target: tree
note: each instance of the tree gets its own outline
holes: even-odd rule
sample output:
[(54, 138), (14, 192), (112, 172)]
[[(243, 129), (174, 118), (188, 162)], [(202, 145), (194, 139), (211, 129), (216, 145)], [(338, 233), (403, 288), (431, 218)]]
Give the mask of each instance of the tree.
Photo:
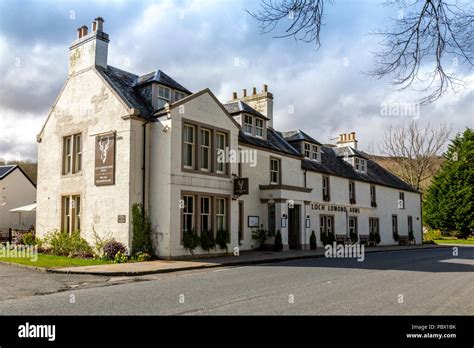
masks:
[(445, 160), (439, 171), (435, 176), (432, 184), (429, 188), (426, 195), (424, 204), (425, 222), (428, 226), (434, 229), (439, 229), (443, 231), (457, 231), (463, 237), (467, 237), (474, 226), (474, 133), (472, 129), (467, 128), (462, 135), (458, 134), (449, 146), (447, 151), (444, 156)]
[[(474, 20), (474, 10), (471, 4), (449, 3), (449, 0), (388, 0), (383, 3), (392, 6), (399, 6), (398, 18), (393, 19), (392, 29), (377, 30), (373, 33), (381, 38), (382, 52), (375, 52), (375, 68), (368, 74), (380, 78), (387, 76), (393, 77), (391, 82), (400, 89), (411, 87), (419, 88), (429, 93), (420, 99), (422, 105), (439, 99), (449, 88), (454, 89), (464, 83), (446, 68), (459, 64), (474, 65), (473, 38), (472, 24)], [(332, 3), (332, 0), (261, 0), (259, 12), (246, 11), (258, 21), (262, 33), (268, 33), (275, 30), (282, 21), (289, 22), (284, 34), (276, 37), (280, 38), (292, 36), (298, 41), (314, 42), (317, 48), (321, 47), (320, 34), (324, 16), (324, 5)], [(431, 66), (429, 71), (425, 72), (420, 67)]]
[(434, 173), (443, 149), (448, 140), (451, 129), (444, 125), (439, 126), (439, 128), (432, 128), (429, 124), (424, 128), (415, 120), (413, 120), (405, 125), (389, 126), (383, 135), (380, 148), (381, 152), (390, 157), (396, 164), (394, 170), (397, 175), (417, 190), (422, 190), (421, 183), (432, 176)]

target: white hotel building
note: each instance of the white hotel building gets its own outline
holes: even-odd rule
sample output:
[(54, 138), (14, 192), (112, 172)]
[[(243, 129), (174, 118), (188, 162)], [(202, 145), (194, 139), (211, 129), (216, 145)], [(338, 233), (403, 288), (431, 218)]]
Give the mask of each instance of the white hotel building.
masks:
[[(92, 243), (94, 230), (100, 235), (113, 237), (130, 247), (132, 239), (131, 208), (134, 203), (143, 203), (152, 221), (156, 253), (161, 258), (170, 258), (190, 254), (182, 245), (183, 230), (193, 228), (199, 234), (201, 230), (223, 228), (230, 231), (229, 249), (249, 250), (257, 246), (251, 237), (254, 226), (262, 225), (266, 230), (281, 230), (284, 249), (308, 249), (312, 230), (316, 233), (318, 246), (321, 246), (320, 232), (349, 236), (350, 232), (366, 235), (379, 231), (381, 245), (399, 244), (393, 238), (394, 229), (401, 237), (412, 231), (418, 244), (422, 237), (421, 194), (407, 184), (358, 151), (354, 133), (341, 135), (336, 146), (324, 145), (301, 130), (281, 132), (273, 128), (273, 96), (265, 85), (261, 92), (254, 89), (240, 98), (234, 93), (232, 101), (222, 104), (208, 88), (193, 93), (160, 70), (140, 76), (107, 65), (109, 37), (103, 30), (103, 19), (96, 18), (89, 33), (87, 27), (79, 28), (77, 38), (71, 45), (68, 77), (38, 136), (37, 232), (40, 236), (54, 229), (77, 230)], [(216, 159), (220, 148), (229, 151), (249, 150), (256, 163), (221, 163)], [(234, 180), (248, 177), (248, 194), (234, 195)]]

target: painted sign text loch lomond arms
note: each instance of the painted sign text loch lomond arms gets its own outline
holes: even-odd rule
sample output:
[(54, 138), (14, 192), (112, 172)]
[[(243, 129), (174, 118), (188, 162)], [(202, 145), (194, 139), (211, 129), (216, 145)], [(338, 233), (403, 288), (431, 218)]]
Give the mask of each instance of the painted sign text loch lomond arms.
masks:
[(323, 204), (315, 202), (311, 202), (311, 209), (314, 210), (318, 210), (332, 212), (343, 212), (356, 213), (360, 213), (360, 208), (358, 207), (349, 207), (340, 205), (328, 204)]

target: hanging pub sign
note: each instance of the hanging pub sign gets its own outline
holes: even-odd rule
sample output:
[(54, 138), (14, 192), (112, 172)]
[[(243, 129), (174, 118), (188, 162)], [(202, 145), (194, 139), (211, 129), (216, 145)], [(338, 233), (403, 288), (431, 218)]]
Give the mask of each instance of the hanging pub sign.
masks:
[(244, 195), (249, 193), (249, 179), (247, 178), (235, 178), (234, 181), (234, 195), (237, 196)]
[(95, 145), (95, 185), (98, 186), (115, 185), (115, 142), (116, 140), (115, 133), (109, 133), (105, 134), (96, 136)]

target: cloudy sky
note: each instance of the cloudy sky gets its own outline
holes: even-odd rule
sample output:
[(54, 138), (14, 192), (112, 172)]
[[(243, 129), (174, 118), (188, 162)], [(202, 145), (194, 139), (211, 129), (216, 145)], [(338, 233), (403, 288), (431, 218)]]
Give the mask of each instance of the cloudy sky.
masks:
[[(416, 101), (421, 95), (414, 92), (396, 92), (388, 79), (374, 80), (363, 74), (374, 66), (372, 52), (379, 50), (377, 38), (368, 34), (371, 30), (385, 27), (398, 13), (398, 9), (379, 5), (382, 0), (336, 0), (334, 4), (326, 6), (326, 17), (322, 35), (322, 47), (316, 51), (314, 45), (297, 42), (293, 38), (275, 39), (270, 35), (261, 35), (257, 24), (244, 10), (255, 9), (258, 4), (256, 0), (144, 1), (25, 1), (3, 0), (0, 4), (0, 159), (36, 159), (36, 137), (67, 75), (68, 49), (76, 34), (76, 28), (84, 24), (90, 26), (94, 17), (101, 16), (105, 19), (104, 30), (110, 35), (109, 58), (110, 65), (139, 74), (161, 69), (193, 92), (208, 87), (225, 103), (233, 92), (267, 84), (274, 95), (274, 126), (279, 130), (303, 129), (323, 143), (328, 143), (340, 133), (356, 131), (361, 149), (376, 149), (384, 128), (389, 125), (408, 121), (411, 117), (383, 115), (382, 105), (404, 105)], [(434, 104), (421, 108), (418, 121), (436, 126), (445, 123), (452, 125), (454, 133), (473, 126), (474, 74), (472, 69), (457, 67), (457, 71), (469, 84), (456, 94), (451, 93)]]

